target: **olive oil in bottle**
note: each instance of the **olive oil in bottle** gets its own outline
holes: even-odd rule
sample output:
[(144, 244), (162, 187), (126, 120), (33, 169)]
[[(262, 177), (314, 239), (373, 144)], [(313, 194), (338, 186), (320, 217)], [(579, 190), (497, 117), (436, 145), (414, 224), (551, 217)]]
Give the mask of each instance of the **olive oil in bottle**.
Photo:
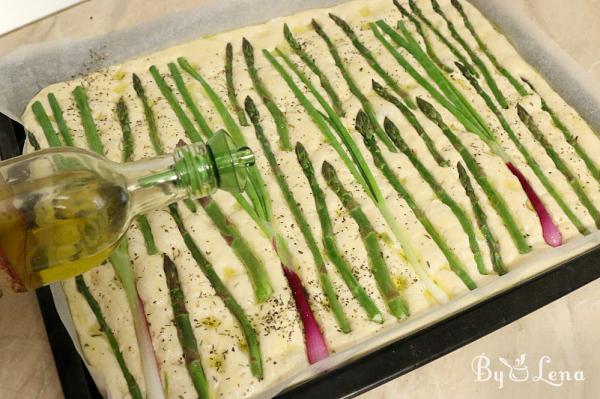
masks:
[(22, 291), (80, 274), (99, 264), (110, 255), (126, 231), (134, 216), (186, 198), (198, 198), (211, 194), (218, 188), (233, 192), (243, 192), (246, 179), (246, 169), (254, 164), (254, 156), (249, 148), (234, 148), (228, 135), (223, 131), (218, 131), (207, 144), (195, 144), (178, 148), (174, 154), (125, 164), (114, 163), (88, 151), (72, 148), (60, 148), (41, 151), (0, 163), (0, 275), (0, 289), (3, 280), (9, 280), (13, 290)]

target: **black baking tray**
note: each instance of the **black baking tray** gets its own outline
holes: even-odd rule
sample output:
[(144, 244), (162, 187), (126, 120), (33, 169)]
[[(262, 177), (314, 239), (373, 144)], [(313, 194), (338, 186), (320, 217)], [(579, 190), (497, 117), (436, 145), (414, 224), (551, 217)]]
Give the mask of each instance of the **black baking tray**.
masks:
[[(302, 384), (291, 388), (276, 397), (281, 399), (330, 398), (351, 398), (430, 362), (496, 330), (534, 311), (600, 277), (600, 247), (582, 255), (558, 267), (432, 326), (401, 339), (374, 352)], [(50, 291), (47, 287), (37, 290), (38, 300), (65, 397), (69, 399), (95, 399), (101, 397), (92, 379), (80, 358), (55, 309)], [(4, 157), (20, 154), (24, 137), (23, 128), (0, 114), (0, 154)]]

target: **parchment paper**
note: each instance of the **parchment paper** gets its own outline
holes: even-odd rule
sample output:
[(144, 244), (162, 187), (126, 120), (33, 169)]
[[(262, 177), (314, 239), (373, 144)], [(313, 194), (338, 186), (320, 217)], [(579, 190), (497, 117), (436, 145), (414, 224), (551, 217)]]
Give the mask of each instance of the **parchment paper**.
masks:
[[(201, 36), (264, 21), (275, 17), (288, 15), (305, 9), (326, 7), (341, 2), (340, 0), (283, 0), (232, 0), (228, 1), (208, 0), (202, 6), (121, 31), (90, 38), (65, 37), (60, 40), (27, 46), (0, 57), (0, 111), (18, 120), (27, 102), (42, 88), (52, 83), (69, 79), (127, 59)], [(584, 117), (596, 131), (600, 131), (600, 88), (594, 79), (532, 23), (515, 9), (510, 1), (496, 0), (471, 0), (513, 43), (525, 59), (540, 71), (559, 94)], [(260, 397), (270, 397), (290, 385), (301, 381), (423, 328), (505, 290), (516, 284), (557, 266), (556, 259), (571, 258), (600, 244), (600, 232), (572, 241), (557, 249), (547, 249), (525, 259), (521, 265), (510, 273), (476, 290), (455, 299), (445, 306), (435, 308), (411, 318), (405, 322), (385, 330), (363, 343), (331, 357), (288, 378)], [(77, 347), (77, 338), (64, 294), (58, 285), (53, 290), (58, 311)], [(103, 376), (91, 369), (100, 390), (104, 388)]]

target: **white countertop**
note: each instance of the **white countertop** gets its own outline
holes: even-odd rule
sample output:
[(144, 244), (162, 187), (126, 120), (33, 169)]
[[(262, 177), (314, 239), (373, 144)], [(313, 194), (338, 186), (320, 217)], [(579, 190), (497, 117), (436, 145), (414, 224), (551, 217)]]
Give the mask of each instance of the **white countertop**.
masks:
[[(556, 398), (595, 398), (600, 387), (600, 354), (597, 350), (600, 346), (600, 279), (493, 333), (431, 363), (363, 395), (361, 399), (434, 398), (475, 398), (482, 399), (507, 397)], [(61, 398), (62, 394), (34, 295), (30, 293), (12, 301), (0, 301), (0, 398)], [(118, 29), (133, 21), (140, 22), (160, 16), (167, 10), (184, 10), (197, 4), (203, 0), (155, 0), (152, 7), (147, 7), (145, 0), (91, 0), (0, 37), (0, 52), (7, 52), (21, 44), (58, 37), (65, 28), (90, 34)], [(582, 65), (600, 79), (600, 0), (511, 0), (514, 5), (525, 12)], [(69, 24), (56, 23), (58, 19), (73, 21)], [(15, 318), (15, 310), (28, 317)], [(571, 379), (560, 384), (560, 376)], [(479, 365), (479, 377), (472, 369)]]

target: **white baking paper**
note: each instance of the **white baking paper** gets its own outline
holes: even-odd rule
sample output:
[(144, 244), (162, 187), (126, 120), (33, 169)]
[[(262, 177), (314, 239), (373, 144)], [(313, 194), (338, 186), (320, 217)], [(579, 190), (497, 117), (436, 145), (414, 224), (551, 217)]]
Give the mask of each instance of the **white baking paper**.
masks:
[[(271, 0), (239, 0), (219, 1), (215, 0), (193, 10), (167, 16), (162, 19), (99, 37), (82, 39), (71, 37), (55, 42), (24, 47), (0, 58), (0, 110), (18, 120), (29, 100), (42, 88), (52, 83), (66, 80), (133, 57), (201, 36), (265, 21), (274, 17), (289, 15), (302, 10), (327, 7), (342, 1), (336, 0), (275, 1)], [(435, 323), (559, 265), (556, 259), (570, 259), (600, 245), (600, 231), (575, 240), (559, 248), (538, 251), (526, 258), (512, 271), (488, 284), (454, 299), (446, 305), (433, 308), (406, 321), (382, 331), (368, 340), (345, 351), (336, 354), (291, 376), (259, 397), (270, 397), (289, 386), (310, 378), (325, 370), (331, 369)], [(600, 131), (600, 88), (594, 79), (532, 23), (512, 7), (512, 2), (500, 0), (471, 0), (511, 41), (527, 61), (537, 68), (556, 91), (587, 120), (596, 131)], [(58, 312), (77, 346), (77, 337), (64, 296), (56, 286), (54, 291)], [(104, 380), (92, 370), (93, 375), (100, 389), (104, 389)]]

